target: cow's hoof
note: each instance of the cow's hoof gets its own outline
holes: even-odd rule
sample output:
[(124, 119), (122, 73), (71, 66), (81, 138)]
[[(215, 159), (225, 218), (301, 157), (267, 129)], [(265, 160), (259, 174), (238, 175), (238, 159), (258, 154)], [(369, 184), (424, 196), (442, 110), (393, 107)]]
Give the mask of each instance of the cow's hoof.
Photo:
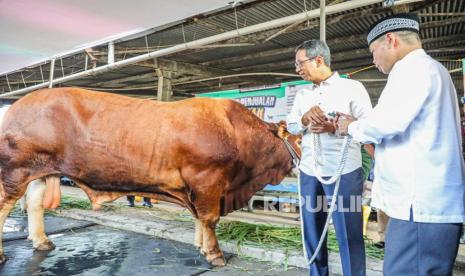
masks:
[(206, 256), (206, 251), (205, 251), (201, 248), (199, 248), (199, 251), (202, 256)]
[(213, 266), (224, 266), (226, 265), (226, 261), (224, 257), (222, 256), (220, 257), (218, 257), (214, 259), (210, 262)]
[(1, 264), (5, 263), (7, 259), (5, 255), (4, 254), (0, 254), (0, 264)]
[(55, 249), (55, 246), (53, 242), (49, 240), (46, 240), (46, 241), (42, 243), (35, 247), (36, 250), (42, 251), (46, 251)]

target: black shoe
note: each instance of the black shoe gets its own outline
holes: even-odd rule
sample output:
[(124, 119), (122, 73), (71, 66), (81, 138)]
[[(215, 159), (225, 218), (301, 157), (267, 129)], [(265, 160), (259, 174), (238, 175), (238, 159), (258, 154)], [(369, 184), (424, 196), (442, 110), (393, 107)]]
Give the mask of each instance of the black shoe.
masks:
[(127, 195), (126, 197), (128, 202), (128, 206), (131, 207), (135, 207), (135, 203), (134, 205), (135, 200), (135, 196), (133, 195)]
[(381, 241), (373, 244), (376, 248), (383, 249), (385, 248), (385, 242)]
[(144, 201), (142, 205), (142, 206), (152, 208), (153, 207), (152, 203), (148, 202), (146, 202)]

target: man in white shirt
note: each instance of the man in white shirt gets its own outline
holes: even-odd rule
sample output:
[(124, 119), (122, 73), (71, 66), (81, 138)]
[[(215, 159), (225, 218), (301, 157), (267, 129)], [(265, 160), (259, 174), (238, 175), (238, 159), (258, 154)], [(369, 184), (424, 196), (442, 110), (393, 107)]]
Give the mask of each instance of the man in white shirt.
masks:
[(381, 72), (389, 74), (387, 82), (377, 105), (367, 117), (354, 121), (350, 119), (342, 119), (338, 122), (340, 133), (346, 132), (361, 143), (376, 143), (375, 160), (375, 181), (372, 193), (372, 204), (385, 212), (391, 218), (387, 228), (384, 267), (384, 275), (452, 275), (453, 265), (457, 253), (461, 224), (465, 219), (465, 171), (462, 153), (459, 113), (456, 90), (447, 69), (428, 55), (422, 48), (419, 32), (418, 18), (412, 14), (398, 14), (380, 20), (370, 28), (367, 39), (374, 63)]
[[(357, 118), (364, 117), (372, 107), (367, 91), (360, 82), (340, 77), (337, 72), (332, 72), (330, 68), (330, 52), (327, 44), (319, 40), (309, 40), (297, 47), (295, 64), (297, 73), (304, 79), (313, 83), (310, 87), (299, 91), (296, 95), (292, 109), (287, 119), (287, 127), (292, 134), (303, 134), (302, 147), (302, 157), (300, 165), (300, 188), (303, 201), (302, 212), (304, 242), (308, 258), (312, 256), (316, 249), (325, 224), (327, 215), (326, 196), (331, 197), (334, 191), (335, 183), (327, 185), (323, 184), (314, 176), (319, 173), (324, 177), (330, 177), (336, 173), (344, 137), (334, 136), (335, 127), (327, 115), (333, 112), (346, 112)], [(352, 142), (349, 146), (346, 164), (342, 173), (337, 201), (338, 206), (332, 217), (337, 236), (344, 275), (365, 275), (365, 254), (362, 227), (361, 196), (363, 188), (363, 174), (361, 166), (361, 151), (359, 142)], [(310, 270), (310, 275), (328, 275), (328, 254), (325, 242)], [(322, 164), (316, 172), (313, 167), (312, 144), (310, 132), (319, 133), (321, 141), (321, 155)]]

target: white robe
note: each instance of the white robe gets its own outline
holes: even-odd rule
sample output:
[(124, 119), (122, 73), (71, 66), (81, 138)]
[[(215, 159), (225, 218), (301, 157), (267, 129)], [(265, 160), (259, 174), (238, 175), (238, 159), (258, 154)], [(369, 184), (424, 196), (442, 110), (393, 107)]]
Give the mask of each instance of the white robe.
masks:
[(457, 223), (465, 221), (465, 169), (462, 154), (462, 145), (457, 94), (450, 76), (446, 68), (426, 54), (422, 48), (411, 52), (395, 64), (389, 75), (388, 80), (377, 105), (368, 116), (349, 125), (349, 134), (362, 143), (377, 143), (375, 154), (375, 177), (372, 193), (372, 204), (396, 219), (409, 220), (411, 207), (413, 212), (413, 221), (418, 222), (441, 223)]

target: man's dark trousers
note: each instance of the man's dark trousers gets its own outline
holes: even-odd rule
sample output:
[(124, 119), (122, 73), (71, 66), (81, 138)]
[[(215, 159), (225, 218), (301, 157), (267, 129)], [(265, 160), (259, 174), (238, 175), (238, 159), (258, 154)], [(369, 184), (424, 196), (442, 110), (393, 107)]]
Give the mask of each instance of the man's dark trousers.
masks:
[(461, 230), (461, 223), (429, 223), (413, 222), (412, 210), (409, 221), (390, 218), (387, 229), (385, 242), (386, 242), (384, 263), (383, 267), (384, 275), (406, 275), (445, 276), (452, 275), (455, 259), (457, 255)]
[[(363, 172), (361, 168), (355, 169), (355, 171), (342, 175), (339, 188), (337, 205), (332, 217), (335, 230), (339, 246), (340, 254), (344, 276), (361, 276), (365, 275), (365, 250), (363, 236), (363, 223), (361, 203), (361, 197), (363, 189)], [(304, 227), (304, 232), (305, 245), (309, 259), (316, 249), (326, 221), (328, 208), (325, 205), (325, 201), (329, 203), (334, 191), (335, 183), (327, 185), (320, 183), (316, 177), (307, 175), (301, 171), (300, 178), (301, 195), (303, 198), (302, 215)], [(326, 239), (315, 261), (310, 268), (310, 276), (328, 275), (328, 255), (326, 241)], [(325, 194), (328, 198), (328, 202), (326, 200)]]

